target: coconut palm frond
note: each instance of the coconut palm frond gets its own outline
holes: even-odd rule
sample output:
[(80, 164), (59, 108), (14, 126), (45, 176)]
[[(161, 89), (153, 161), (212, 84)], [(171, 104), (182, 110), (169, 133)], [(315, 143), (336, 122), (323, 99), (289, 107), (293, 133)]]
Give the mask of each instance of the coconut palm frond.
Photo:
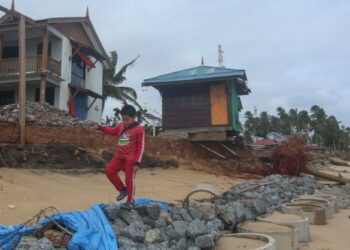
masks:
[(135, 90), (133, 88), (124, 86), (121, 86), (117, 87), (119, 90), (120, 91), (123, 93), (128, 94), (126, 95), (130, 96), (136, 100), (137, 98), (137, 94)]
[(122, 75), (124, 75), (128, 67), (134, 63), (140, 56), (139, 54), (137, 57), (128, 63), (122, 66), (120, 70), (117, 72), (113, 78), (113, 82), (118, 83), (123, 82), (126, 78)]

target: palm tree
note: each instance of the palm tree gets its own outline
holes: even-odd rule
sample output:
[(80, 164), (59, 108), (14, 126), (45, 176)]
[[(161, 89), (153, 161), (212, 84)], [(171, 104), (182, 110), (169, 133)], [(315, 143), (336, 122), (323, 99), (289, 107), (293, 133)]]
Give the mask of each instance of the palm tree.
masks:
[(327, 118), (327, 115), (324, 109), (317, 105), (313, 105), (310, 110), (311, 116), (310, 114), (311, 122), (310, 120), (311, 129), (314, 131), (313, 140), (315, 143), (320, 142), (321, 136), (321, 131), (322, 127), (325, 122)]
[(277, 114), (281, 122), (280, 124), (281, 126), (280, 131), (282, 134), (289, 135), (291, 134), (291, 129), (289, 117), (285, 110), (281, 107), (278, 107), (277, 110)]
[(103, 97), (110, 97), (122, 102), (129, 101), (135, 104), (136, 103), (137, 95), (136, 91), (132, 87), (122, 86), (120, 85), (127, 79), (124, 75), (126, 72), (128, 67), (134, 63), (139, 57), (139, 55), (134, 59), (128, 63), (122, 66), (116, 74), (116, 68), (118, 60), (118, 55), (116, 51), (112, 51), (110, 57), (111, 65), (111, 69), (105, 69), (103, 73)]
[[(132, 88), (127, 86), (120, 86), (126, 79), (124, 75), (130, 65), (134, 64), (136, 60), (141, 56), (139, 55), (128, 63), (122, 66), (116, 74), (116, 68), (118, 61), (118, 55), (116, 51), (112, 51), (110, 57), (111, 65), (111, 69), (105, 69), (103, 73), (103, 97), (107, 98), (108, 97), (113, 98), (121, 102), (125, 105), (129, 102), (136, 106), (138, 109), (137, 117), (139, 122), (148, 122), (149, 120), (154, 121), (160, 122), (161, 120), (158, 116), (148, 112), (146, 108), (142, 107), (137, 101), (137, 95), (136, 91)], [(119, 108), (115, 108), (114, 123), (120, 120)]]
[(266, 136), (270, 131), (270, 122), (268, 113), (265, 111), (264, 111), (260, 113), (259, 122), (259, 129), (257, 135), (265, 138)]

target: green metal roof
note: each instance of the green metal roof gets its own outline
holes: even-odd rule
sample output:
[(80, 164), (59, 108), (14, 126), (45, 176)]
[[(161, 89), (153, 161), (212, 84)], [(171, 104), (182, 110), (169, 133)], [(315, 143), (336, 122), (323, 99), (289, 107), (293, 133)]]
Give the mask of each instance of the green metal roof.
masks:
[(236, 77), (242, 78), (242, 80), (247, 80), (245, 70), (224, 68), (220, 67), (202, 66), (198, 66), (196, 67), (182, 70), (162, 75), (152, 78), (147, 79), (143, 81), (142, 86), (153, 86), (155, 87), (161, 85), (170, 85), (175, 84), (186, 81), (191, 81), (189, 82), (195, 81), (217, 79), (228, 79)]

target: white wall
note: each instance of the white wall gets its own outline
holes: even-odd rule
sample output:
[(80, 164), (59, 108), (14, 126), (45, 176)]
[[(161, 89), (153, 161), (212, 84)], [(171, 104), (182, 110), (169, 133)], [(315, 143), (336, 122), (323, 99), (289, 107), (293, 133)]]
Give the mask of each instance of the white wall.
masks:
[[(98, 94), (102, 95), (102, 91), (103, 71), (103, 65), (99, 60), (95, 65), (96, 67), (91, 69), (90, 71), (87, 71), (86, 76), (85, 88), (89, 89), (97, 93)], [(88, 110), (87, 117), (88, 120), (94, 121), (98, 123), (101, 123), (102, 119), (102, 100), (98, 98), (91, 108)], [(93, 102), (94, 98), (90, 97), (88, 99), (88, 107)], [(94, 60), (93, 58), (90, 60)]]
[(62, 59), (62, 44), (61, 40), (58, 40), (57, 39), (50, 41), (51, 43), (51, 58), (53, 58), (55, 60), (60, 62)]

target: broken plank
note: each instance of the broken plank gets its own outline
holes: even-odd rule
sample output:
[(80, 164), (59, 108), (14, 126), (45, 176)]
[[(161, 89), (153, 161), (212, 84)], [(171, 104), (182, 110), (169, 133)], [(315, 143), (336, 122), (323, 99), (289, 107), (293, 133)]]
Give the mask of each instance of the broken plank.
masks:
[(214, 154), (222, 159), (226, 160), (227, 158), (223, 155), (219, 153), (212, 149), (211, 149), (208, 147), (200, 143), (198, 143), (198, 145), (210, 152)]
[(237, 153), (224, 144), (222, 143), (220, 143), (221, 146), (230, 152), (235, 156), (237, 156)]

